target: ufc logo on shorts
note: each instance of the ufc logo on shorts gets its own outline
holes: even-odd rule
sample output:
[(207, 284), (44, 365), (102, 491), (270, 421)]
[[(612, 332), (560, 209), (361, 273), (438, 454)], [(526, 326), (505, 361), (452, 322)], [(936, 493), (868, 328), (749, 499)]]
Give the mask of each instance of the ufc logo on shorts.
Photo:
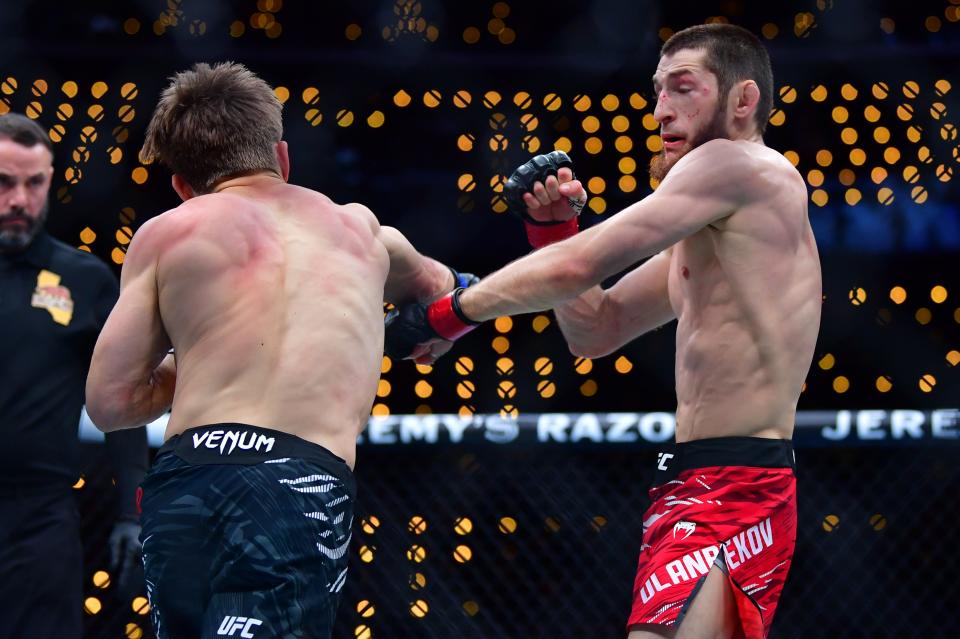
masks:
[(668, 461), (676, 455), (668, 453), (658, 453), (658, 460), (657, 469), (664, 471), (668, 470), (667, 465)]
[(254, 637), (251, 631), (251, 627), (262, 625), (262, 621), (257, 619), (238, 616), (226, 616), (220, 625), (217, 634), (221, 636), (234, 636), (237, 631), (240, 631), (239, 637), (247, 639)]

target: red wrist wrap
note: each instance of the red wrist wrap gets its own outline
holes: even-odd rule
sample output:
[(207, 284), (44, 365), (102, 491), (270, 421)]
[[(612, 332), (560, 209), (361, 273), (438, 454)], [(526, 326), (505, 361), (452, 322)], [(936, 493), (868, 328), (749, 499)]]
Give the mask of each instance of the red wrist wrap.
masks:
[(462, 289), (458, 289), (431, 303), (427, 309), (427, 321), (436, 333), (441, 337), (447, 340), (453, 341), (473, 330), (479, 324), (466, 322), (456, 311), (454, 307), (455, 295)]
[(546, 225), (535, 225), (525, 221), (525, 226), (528, 239), (531, 246), (537, 249), (550, 244), (564, 240), (578, 233), (579, 229), (578, 221), (578, 217), (574, 217), (562, 223)]

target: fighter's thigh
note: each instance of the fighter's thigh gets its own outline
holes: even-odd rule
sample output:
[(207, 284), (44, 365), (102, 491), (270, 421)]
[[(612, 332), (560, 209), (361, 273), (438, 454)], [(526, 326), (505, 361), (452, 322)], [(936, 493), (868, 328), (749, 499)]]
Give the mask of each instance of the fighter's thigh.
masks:
[(353, 505), (345, 488), (331, 477), (294, 460), (285, 463), (267, 464), (243, 469), (236, 479), (251, 489), (237, 505), (236, 514), (222, 534), (227, 540), (224, 560), (211, 583), (211, 593), (203, 621), (202, 639), (226, 636), (272, 639), (303, 637), (321, 639), (330, 638), (338, 604), (346, 577)]
[(718, 566), (713, 566), (695, 594), (677, 630), (676, 639), (729, 639), (734, 637), (739, 623), (736, 602), (728, 576)]
[(637, 624), (632, 626), (628, 635), (627, 639), (674, 639), (674, 632), (671, 630), (666, 630), (661, 626), (654, 624)]

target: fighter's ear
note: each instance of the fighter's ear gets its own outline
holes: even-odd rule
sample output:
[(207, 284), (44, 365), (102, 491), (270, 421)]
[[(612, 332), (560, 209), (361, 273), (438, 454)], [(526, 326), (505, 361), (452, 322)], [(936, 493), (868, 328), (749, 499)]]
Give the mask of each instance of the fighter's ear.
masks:
[(733, 105), (733, 112), (736, 118), (742, 120), (753, 119), (753, 114), (759, 103), (760, 99), (760, 90), (754, 80), (745, 80), (735, 85), (733, 88), (734, 95), (732, 97)]
[(289, 178), (290, 168), (290, 163), (288, 145), (286, 141), (279, 141), (276, 146), (276, 153), (282, 179), (286, 182)]
[(172, 185), (174, 190), (183, 201), (186, 201), (192, 198), (196, 195), (193, 189), (187, 181), (179, 174), (173, 174), (172, 179)]

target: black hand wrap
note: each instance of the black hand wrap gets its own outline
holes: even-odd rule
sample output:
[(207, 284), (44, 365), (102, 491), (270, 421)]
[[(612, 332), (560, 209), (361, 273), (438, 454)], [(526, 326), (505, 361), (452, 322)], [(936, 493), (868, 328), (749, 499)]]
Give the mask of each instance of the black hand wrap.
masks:
[(403, 305), (390, 311), (385, 319), (385, 336), (384, 351), (391, 359), (398, 360), (410, 357), (418, 346), (439, 336), (429, 323), (427, 317), (427, 304), (415, 302)]
[(460, 296), (465, 289), (459, 282), (465, 281), (472, 285), (480, 282), (477, 276), (467, 273), (458, 273), (451, 268), (458, 283), (453, 291), (429, 304), (415, 302), (402, 305), (390, 311), (385, 318), (384, 352), (393, 359), (404, 359), (413, 356), (419, 347), (431, 341), (439, 338), (450, 341), (454, 341), (474, 329), (479, 323), (466, 316), (460, 305)]
[(393, 359), (404, 359), (412, 356), (417, 348), (432, 340), (440, 338), (454, 341), (480, 324), (465, 316), (460, 306), (459, 297), (463, 290), (480, 282), (480, 278), (473, 274), (460, 272), (449, 266), (454, 282), (453, 291), (431, 303), (413, 302), (401, 305), (389, 312), (385, 318), (384, 352)]

